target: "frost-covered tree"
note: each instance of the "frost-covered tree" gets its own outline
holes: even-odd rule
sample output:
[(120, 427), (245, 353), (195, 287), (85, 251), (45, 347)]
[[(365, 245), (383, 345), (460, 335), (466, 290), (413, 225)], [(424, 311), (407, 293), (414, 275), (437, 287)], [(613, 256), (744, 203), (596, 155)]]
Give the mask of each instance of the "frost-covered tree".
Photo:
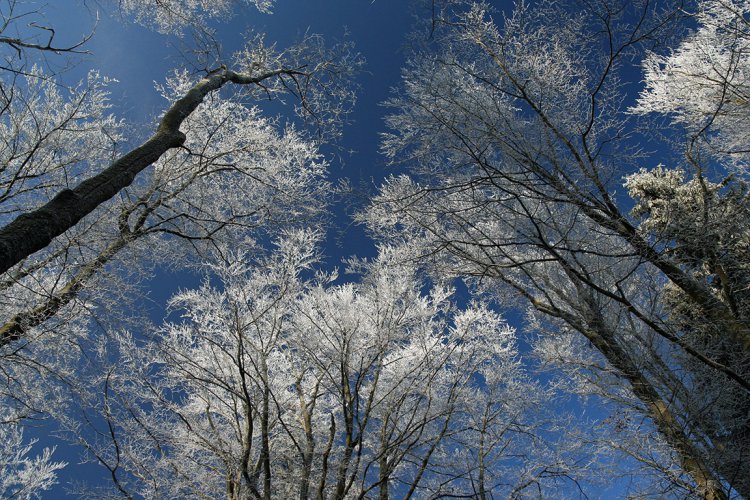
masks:
[[(301, 44), (282, 51), (263, 45), (261, 37), (253, 38), (232, 58), (239, 73), (224, 66), (202, 78), (176, 72), (162, 89), (170, 104), (152, 138), (123, 156), (121, 145), (129, 139), (121, 124), (109, 114), (106, 85), (112, 83), (94, 73), (76, 88), (65, 91), (53, 77), (37, 67), (4, 73), (2, 118), (3, 134), (2, 210), (6, 250), (14, 256), (3, 281), (6, 300), (0, 344), (15, 341), (65, 308), (85, 287), (95, 289), (91, 279), (129, 249), (129, 259), (145, 256), (147, 261), (160, 256), (146, 249), (159, 237), (175, 247), (170, 263), (181, 261), (173, 257), (219, 252), (271, 224), (298, 224), (320, 213), (320, 194), (326, 190), (325, 165), (316, 152), (319, 140), (310, 140), (305, 132), (290, 125), (283, 128), (248, 104), (260, 91), (264, 98), (290, 92), (300, 98), (299, 110), (313, 117), (319, 130), (336, 128), (343, 103), (352, 96), (344, 81), (348, 72), (358, 64), (355, 57), (343, 63), (325, 50), (319, 37), (307, 36)], [(10, 3), (6, 15), (6, 30), (21, 18), (41, 13), (16, 11), (18, 5)], [(219, 95), (218, 89), (232, 80), (244, 88)], [(144, 6), (169, 7), (163, 2), (139, 2)], [(43, 50), (26, 44), (23, 50)], [(200, 10), (196, 3), (182, 6)], [(338, 56), (347, 57), (347, 46)], [(120, 7), (137, 8), (131, 3)]]
[(657, 113), (667, 115), (677, 124), (683, 126), (699, 146), (708, 146), (711, 151), (726, 156), (742, 170), (746, 169), (747, 155), (750, 149), (747, 119), (750, 112), (750, 27), (748, 23), (750, 4), (744, 1), (730, 0), (706, 0), (698, 3), (694, 17), (698, 27), (675, 48), (665, 54), (653, 52), (644, 60), (645, 87), (632, 111), (639, 114)]
[(132, 16), (140, 23), (157, 28), (160, 32), (182, 34), (187, 28), (203, 26), (210, 19), (225, 17), (231, 14), (237, 6), (252, 6), (264, 13), (270, 13), (276, 0), (118, 0), (112, 3), (116, 5), (125, 16)]
[[(238, 54), (238, 60), (249, 72), (243, 73), (225, 68), (212, 72), (189, 88), (164, 114), (154, 135), (141, 145), (120, 157), (100, 173), (84, 179), (76, 186), (64, 189), (45, 204), (34, 210), (20, 215), (0, 230), (0, 270), (6, 271), (27, 257), (49, 245), (53, 239), (69, 229), (132, 183), (136, 176), (170, 150), (185, 147), (186, 135), (180, 128), (185, 120), (191, 115), (211, 92), (216, 91), (229, 82), (241, 85), (257, 85), (265, 92), (281, 91), (291, 85), (293, 91), (306, 92), (314, 81), (319, 81), (315, 70), (310, 71), (284, 67), (279, 59), (270, 63), (276, 68), (257, 67), (258, 62), (254, 58), (257, 54), (255, 50), (246, 50)], [(333, 70), (331, 61), (321, 62), (316, 69), (323, 71)], [(318, 98), (306, 100), (306, 105), (313, 105)], [(263, 58), (263, 63), (270, 62)]]
[[(332, 51), (324, 47), (320, 37), (308, 34), (298, 44), (283, 50), (265, 44), (261, 35), (249, 35), (245, 46), (215, 68), (206, 68), (204, 78), (196, 78), (191, 86), (184, 86), (157, 123), (151, 137), (139, 146), (110, 151), (109, 161), (94, 165), (77, 164), (79, 169), (89, 168), (86, 175), (79, 175), (58, 191), (36, 199), (36, 206), (7, 223), (0, 231), (0, 252), (6, 260), (0, 266), (3, 272), (51, 243), (53, 239), (74, 226), (83, 218), (132, 183), (137, 175), (171, 149), (184, 147), (186, 138), (184, 131), (180, 129), (184, 121), (210, 95), (226, 85), (244, 87), (234, 90), (235, 98), (250, 99), (261, 95), (265, 98), (282, 94), (293, 94), (299, 101), (298, 111), (313, 119), (319, 129), (329, 131), (339, 125), (340, 114), (353, 95), (345, 82), (359, 64), (357, 56), (350, 53), (348, 45), (344, 44)], [(2, 47), (10, 51), (5, 59), (11, 64), (14, 60), (10, 54), (17, 52), (20, 62), (8, 65), (2, 94), (6, 102), (2, 110), (5, 115), (11, 100), (22, 106), (28, 100), (25, 87), (18, 76), (33, 74), (33, 78), (57, 80), (41, 71), (28, 68), (35, 59), (28, 54), (62, 51), (51, 45), (42, 47), (39, 43), (22, 43), (7, 39)], [(217, 15), (236, 2), (228, 2), (222, 7), (214, 2), (124, 2), (119, 6), (127, 12), (184, 10), (185, 14), (207, 12)], [(44, 32), (45, 28), (35, 23), (42, 13), (38, 11), (19, 11), (16, 2), (8, 2), (4, 30), (12, 31), (22, 19), (33, 19), (33, 25)], [(33, 174), (34, 179), (44, 181), (40, 168), (32, 162), (19, 162), (23, 172), (9, 175), (22, 175), (22, 180)], [(30, 119), (25, 125), (30, 128), (19, 133), (46, 140), (44, 128), (36, 132), (34, 122)], [(254, 2), (260, 10), (267, 10), (269, 2)], [(112, 135), (110, 143), (123, 144), (120, 136)], [(87, 86), (80, 86), (79, 93), (86, 94)], [(143, 14), (152, 20), (160, 16)], [(103, 107), (103, 95), (96, 97)], [(88, 124), (92, 126), (96, 121), (92, 117)], [(58, 144), (58, 149), (65, 150), (64, 144)], [(101, 92), (101, 88), (93, 88), (92, 92)], [(220, 8), (214, 12), (211, 6)]]
[(41, 497), (41, 493), (47, 490), (57, 482), (56, 472), (66, 466), (65, 462), (51, 462), (53, 450), (47, 448), (43, 450), (42, 454), (33, 458), (27, 457), (37, 440), (24, 440), (22, 428), (12, 420), (5, 419), (0, 425), (0, 495), (4, 498), (28, 499)]
[[(721, 183), (713, 183), (699, 177), (685, 181), (685, 172), (660, 168), (629, 175), (626, 183), (629, 193), (637, 202), (633, 212), (642, 219), (639, 229), (655, 238), (670, 242), (673, 258), (693, 274), (703, 280), (715, 295), (728, 303), (737, 316), (748, 318), (750, 302), (750, 207), (746, 185), (730, 178)], [(747, 492), (750, 487), (747, 478), (741, 471), (747, 468), (748, 459), (747, 444), (750, 440), (750, 419), (746, 409), (750, 406), (750, 392), (735, 384), (728, 384), (715, 374), (714, 368), (680, 352), (677, 357), (693, 391), (683, 393), (680, 397), (685, 407), (686, 427), (697, 429), (711, 445), (704, 445), (711, 460), (739, 492)], [(671, 283), (665, 283), (661, 289), (666, 314), (675, 329), (682, 333), (681, 341), (729, 368), (745, 380), (750, 378), (748, 367), (750, 354), (725, 334), (721, 326), (707, 319), (701, 306)]]
[[(175, 70), (159, 88), (167, 102), (163, 115), (152, 124), (135, 127), (113, 117), (107, 87), (115, 83), (93, 72), (77, 86), (70, 88), (44, 59), (85, 50), (85, 46), (60, 47), (41, 21), (44, 13), (9, 0), (0, 7), (3, 20), (0, 47), (5, 64), (0, 72), (0, 217), (8, 249), (40, 238), (37, 248), (4, 269), (0, 282), (0, 339), (1, 403), (16, 418), (74, 415), (88, 394), (87, 378), (103, 375), (89, 372), (85, 360), (95, 354), (97, 335), (108, 329), (145, 321), (139, 286), (155, 269), (187, 270), (209, 257), (223, 258), (228, 251), (259, 249), (273, 231), (313, 223), (321, 216), (329, 186), (325, 179), (327, 165), (317, 150), (324, 136), (335, 129), (352, 93), (345, 80), (359, 63), (345, 45), (335, 54), (325, 47), (321, 38), (308, 34), (300, 44), (283, 50), (263, 44), (261, 36), (254, 36), (221, 67), (196, 74)], [(283, 95), (292, 96), (299, 112), (315, 122), (311, 127), (291, 115), (283, 121), (263, 114), (255, 102)], [(171, 6), (165, 2), (128, 2), (122, 9)], [(153, 136), (139, 147), (127, 143), (148, 135), (156, 124)], [(198, 3), (183, 2), (172, 7), (195, 9), (202, 16)], [(78, 429), (84, 422), (62, 419), (67, 429)], [(28, 20), (36, 23), (23, 31), (17, 24)]]
[[(281, 132), (255, 109), (214, 96), (193, 114), (185, 149), (161, 159), (146, 176), (130, 188), (110, 206), (88, 219), (86, 224), (55, 243), (41, 261), (33, 261), (7, 277), (3, 284), (2, 364), (6, 376), (2, 389), (6, 403), (27, 415), (45, 414), (50, 406), (61, 408), (76, 401), (74, 397), (66, 399), (54, 385), (61, 383), (74, 387), (86, 384), (84, 372), (78, 373), (80, 352), (96, 348), (90, 343), (101, 327), (112, 328), (129, 317), (140, 318), (138, 309), (125, 307), (139, 294), (138, 284), (153, 265), (180, 270), (232, 248), (255, 248), (254, 238), (261, 238), (272, 228), (291, 227), (318, 219), (323, 204), (320, 200), (327, 191), (324, 164), (315, 145), (291, 128)], [(185, 83), (183, 77), (171, 78), (173, 88)], [(169, 252), (153, 251), (162, 247)]]
[[(96, 273), (109, 264), (127, 245), (145, 250), (148, 246), (172, 245), (172, 259), (182, 253), (189, 263), (191, 253), (205, 256), (226, 246), (248, 239), (252, 231), (260, 231), (269, 224), (281, 226), (309, 221), (319, 213), (313, 208), (327, 188), (325, 180), (325, 164), (318, 155), (316, 146), (292, 128), (280, 132), (254, 108), (223, 99), (216, 95), (195, 111), (186, 124), (188, 135), (183, 148), (160, 159), (149, 172), (106, 210), (100, 211), (85, 227), (86, 233), (70, 235), (65, 241), (53, 245), (42, 268), (36, 261), (10, 273), (5, 288), (10, 292), (23, 287), (40, 298), (34, 299), (28, 294), (17, 298), (19, 312), (2, 326), (2, 340), (6, 342), (18, 338), (27, 330), (44, 322), (69, 303)], [(50, 265), (57, 265), (65, 270), (50, 286), (37, 291), (30, 282), (39, 281)], [(190, 80), (183, 73), (169, 79), (165, 97), (174, 101), (174, 95), (190, 84)], [(86, 254), (72, 258), (61, 254), (69, 251), (72, 239), (79, 239), (72, 244), (89, 246)], [(38, 200), (38, 193), (24, 193), (32, 203)], [(60, 171), (60, 179), (73, 177), (70, 172)], [(33, 308), (21, 307), (24, 303), (39, 304)], [(158, 262), (161, 257), (152, 254), (151, 261)], [(41, 156), (43, 150), (37, 149), (34, 153)]]
[[(485, 3), (456, 1), (439, 4), (429, 26), (429, 42), (417, 49), (404, 73), (404, 86), (391, 103), (397, 110), (388, 122), (393, 132), (385, 137), (382, 149), (395, 162), (409, 163), (414, 177), (394, 177), (387, 182), (363, 219), (375, 232), (390, 240), (404, 238), (420, 245), (437, 275), (459, 275), (473, 281), (476, 291), (515, 300), (530, 309), (530, 322), (543, 334), (535, 349), (542, 359), (557, 366), (575, 380), (579, 391), (609, 398), (650, 419), (654, 427), (639, 426), (648, 437), (630, 447), (612, 444), (662, 476), (663, 492), (678, 488), (713, 499), (749, 493), (743, 479), (748, 460), (735, 450), (747, 449), (747, 357), (750, 352), (750, 322), (742, 299), (747, 199), (741, 184), (721, 188), (704, 178), (707, 159), (696, 154), (686, 158), (687, 175), (670, 187), (649, 185), (659, 174), (634, 175), (626, 183), (639, 205), (634, 214), (622, 193), (623, 178), (653, 161), (643, 152), (625, 96), (628, 64), (670, 33), (681, 12), (650, 2), (520, 5), (500, 23)], [(698, 317), (722, 337), (720, 341), (690, 333), (688, 317)], [(699, 262), (687, 254), (705, 250), (718, 253)], [(730, 279), (719, 276), (729, 262), (736, 273)], [(697, 407), (701, 400), (713, 402), (715, 413)], [(684, 304), (692, 311), (690, 316), (675, 306)]]
[(253, 261), (241, 253), (215, 269), (222, 282), (177, 294), (171, 303), (183, 318), (165, 326), (146, 341), (125, 333), (101, 341), (100, 361), (108, 367), (94, 384), (89, 409), (100, 409), (102, 439), (87, 441), (90, 452), (112, 472), (116, 488), (127, 495), (180, 497), (275, 498), (421, 497), (451, 495), (489, 497), (531, 487), (559, 493), (593, 472), (565, 442), (559, 415), (544, 411), (553, 393), (532, 380), (519, 361), (513, 330), (487, 305), (473, 304), (462, 310), (450, 301), (451, 290), (421, 281), (414, 266), (398, 262), (401, 249), (383, 247), (377, 260), (352, 263), (362, 282), (332, 285), (335, 275), (312, 273), (316, 236), (308, 232), (288, 233), (271, 256)]

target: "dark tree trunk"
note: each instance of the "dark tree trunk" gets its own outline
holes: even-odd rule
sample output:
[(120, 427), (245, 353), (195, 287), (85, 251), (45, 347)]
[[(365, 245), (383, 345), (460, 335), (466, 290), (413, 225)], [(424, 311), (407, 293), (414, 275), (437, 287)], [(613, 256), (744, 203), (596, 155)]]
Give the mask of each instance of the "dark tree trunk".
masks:
[(245, 85), (259, 83), (269, 78), (283, 74), (294, 75), (299, 73), (291, 70), (276, 70), (252, 77), (239, 74), (223, 68), (208, 75), (193, 86), (186, 94), (169, 108), (162, 119), (156, 132), (144, 143), (118, 159), (102, 172), (84, 181), (73, 189), (65, 189), (43, 206), (31, 212), (20, 215), (0, 231), (0, 273), (3, 273), (27, 257), (49, 245), (52, 240), (77, 224), (80, 220), (133, 182), (137, 174), (156, 161), (168, 150), (183, 145), (186, 136), (179, 129), (182, 123), (203, 101), (206, 96), (229, 82)]

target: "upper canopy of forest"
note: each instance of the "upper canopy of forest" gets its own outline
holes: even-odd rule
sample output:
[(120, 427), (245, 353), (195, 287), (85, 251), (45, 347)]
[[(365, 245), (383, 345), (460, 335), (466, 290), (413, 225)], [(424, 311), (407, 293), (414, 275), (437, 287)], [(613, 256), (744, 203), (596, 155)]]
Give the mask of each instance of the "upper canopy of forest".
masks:
[[(303, 498), (455, 498), (600, 496), (750, 498), (750, 208), (747, 183), (750, 146), (750, 3), (744, 0), (621, 0), (520, 2), (514, 5), (468, 0), (389, 2), (258, 0), (132, 0), (43, 4), (0, 0), (0, 400), (0, 496)], [(80, 452), (91, 466), (76, 464)]]

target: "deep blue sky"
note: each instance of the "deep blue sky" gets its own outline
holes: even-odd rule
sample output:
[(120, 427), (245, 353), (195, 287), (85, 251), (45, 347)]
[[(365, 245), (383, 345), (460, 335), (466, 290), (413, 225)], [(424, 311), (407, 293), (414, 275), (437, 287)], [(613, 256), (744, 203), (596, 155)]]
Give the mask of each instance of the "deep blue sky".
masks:
[[(414, 11), (429, 16), (429, 11), (420, 12), (411, 0), (278, 0), (272, 15), (261, 14), (252, 8), (243, 7), (231, 21), (216, 24), (217, 34), (228, 54), (242, 43), (242, 35), (249, 26), (255, 31), (267, 33), (267, 41), (277, 41), (281, 47), (292, 43), (306, 31), (323, 34), (329, 40), (340, 40), (346, 32), (368, 63), (357, 81), (361, 87), (357, 104), (335, 154), (329, 155), (331, 179), (348, 178), (354, 186), (374, 191), (384, 177), (392, 172), (378, 152), (379, 133), (384, 131), (383, 117), (388, 111), (381, 104), (399, 83), (405, 55), (402, 46), (413, 22)], [(129, 121), (135, 142), (153, 131), (156, 117), (167, 105), (154, 90), (154, 82), (161, 82), (172, 69), (181, 66), (184, 61), (173, 48), (175, 40), (101, 11), (95, 35), (87, 47), (92, 53), (65, 77), (71, 82), (81, 78), (90, 68), (97, 68), (103, 75), (119, 81), (112, 88), (113, 112)], [(40, 4), (49, 24), (57, 29), (60, 43), (76, 40), (90, 31), (95, 22), (93, 11), (85, 9), (83, 0), (50, 0), (48, 5)], [(352, 226), (345, 215), (346, 207), (338, 206), (325, 250), (329, 265), (337, 265), (342, 257), (374, 255), (374, 247), (360, 227)], [(60, 473), (61, 483), (45, 498), (64, 498), (64, 486), (69, 480), (82, 479), (108, 481), (106, 471), (100, 466), (78, 464), (80, 451), (59, 443), (55, 458), (69, 461), (69, 466)], [(190, 279), (182, 275), (164, 275), (153, 281), (161, 283), (149, 292), (157, 307), (176, 291), (176, 286), (190, 285)], [(35, 435), (43, 438), (42, 444), (48, 445), (44, 430), (38, 430)], [(497, 7), (507, 7), (511, 2), (497, 0)], [(103, 5), (116, 4), (116, 0), (99, 0)], [(96, 3), (89, 0), (90, 9), (96, 8)], [(59, 60), (50, 59), (51, 64), (59, 64)]]
[[(383, 116), (387, 111), (381, 104), (389, 95), (390, 89), (398, 85), (405, 55), (401, 48), (413, 22), (414, 2), (401, 0), (278, 0), (271, 15), (262, 14), (253, 8), (242, 6), (232, 20), (214, 24), (227, 55), (240, 45), (246, 28), (267, 33), (268, 42), (278, 42), (280, 47), (293, 43), (305, 32), (319, 33), (333, 41), (342, 39), (346, 32), (368, 64), (357, 80), (361, 88), (356, 107), (334, 154), (329, 155), (331, 180), (348, 178), (354, 186), (373, 191), (389, 171), (378, 151), (379, 132), (384, 131)], [(82, 79), (89, 69), (98, 69), (102, 75), (118, 80), (112, 87), (112, 112), (127, 120), (134, 139), (133, 144), (154, 130), (155, 118), (167, 105), (154, 90), (154, 82), (162, 82), (167, 74), (185, 62), (173, 47), (179, 44), (175, 39), (123, 20), (90, 0), (52, 0), (38, 5), (48, 24), (55, 27), (59, 45), (79, 40), (96, 25), (96, 34), (85, 47), (92, 53), (77, 61), (75, 69), (65, 72), (64, 77), (69, 84)], [(79, 465), (81, 451), (47, 436), (49, 429), (39, 428), (27, 430), (27, 435), (40, 438), (39, 446), (58, 445), (54, 458), (70, 463), (59, 475), (61, 482), (45, 498), (65, 498), (65, 484), (71, 480), (108, 481), (106, 469), (93, 464)], [(325, 249), (329, 265), (337, 265), (343, 257), (374, 255), (374, 246), (366, 237), (362, 228), (351, 225), (345, 214), (347, 207), (338, 206)], [(156, 285), (149, 293), (158, 314), (159, 306), (173, 294), (178, 286), (187, 286), (196, 281), (183, 275), (164, 275), (153, 281)], [(62, 59), (50, 58), (49, 62), (54, 68), (62, 66)], [(103, 6), (116, 4), (116, 0), (99, 0)], [(95, 18), (97, 8), (99, 13), (98, 25)]]

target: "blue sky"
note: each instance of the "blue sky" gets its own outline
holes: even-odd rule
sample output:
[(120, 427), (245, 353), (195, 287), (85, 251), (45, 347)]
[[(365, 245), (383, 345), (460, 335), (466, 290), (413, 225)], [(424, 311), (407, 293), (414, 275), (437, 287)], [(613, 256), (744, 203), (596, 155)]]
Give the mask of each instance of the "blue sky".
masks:
[[(393, 171), (378, 152), (379, 133), (385, 131), (383, 116), (388, 112), (382, 103), (400, 82), (400, 71), (405, 61), (404, 40), (413, 22), (413, 2), (398, 0), (277, 0), (273, 15), (262, 14), (251, 8), (243, 7), (231, 21), (216, 24), (217, 34), (228, 54), (241, 43), (243, 34), (249, 26), (257, 32), (266, 32), (268, 41), (276, 41), (282, 47), (297, 40), (304, 31), (323, 34), (329, 40), (341, 39), (347, 33), (367, 62), (365, 70), (357, 80), (361, 87), (356, 107), (336, 149), (328, 148), (332, 181), (347, 177), (354, 186), (373, 193), (384, 177)], [(97, 68), (103, 75), (119, 81), (112, 88), (113, 113), (128, 120), (136, 140), (152, 132), (158, 115), (166, 104), (154, 90), (154, 82), (161, 82), (172, 69), (180, 66), (183, 61), (173, 46), (174, 40), (101, 11), (95, 36), (86, 47), (91, 51), (66, 77), (71, 82), (81, 78), (90, 68)], [(325, 249), (329, 265), (338, 265), (341, 259), (352, 255), (369, 256), (374, 255), (374, 245), (367, 238), (362, 228), (351, 224), (346, 215), (348, 208), (342, 205), (337, 208)], [(82, 6), (82, 0), (53, 0), (42, 8), (50, 25), (55, 26), (61, 43), (77, 40), (90, 31), (95, 22), (94, 2), (89, 2), (89, 11)], [(74, 479), (108, 480), (106, 471), (97, 465), (78, 465), (80, 451), (58, 443), (57, 459), (69, 461), (69, 466), (60, 474), (61, 484), (46, 497), (63, 498), (65, 482)], [(164, 275), (153, 281), (163, 283), (150, 291), (151, 299), (161, 305), (179, 287), (196, 281), (183, 275)], [(34, 435), (44, 438), (41, 444), (47, 444), (46, 429), (37, 429)], [(497, 7), (508, 6), (497, 1)]]
[[(365, 70), (357, 77), (361, 89), (351, 120), (336, 148), (325, 148), (330, 162), (330, 176), (332, 180), (348, 178), (355, 187), (373, 192), (387, 174), (391, 172), (378, 152), (379, 133), (385, 130), (382, 118), (387, 111), (382, 105), (393, 87), (399, 84), (405, 53), (402, 47), (413, 21), (414, 2), (399, 0), (278, 0), (271, 16), (243, 6), (229, 22), (218, 22), (214, 25), (228, 55), (240, 45), (247, 28), (266, 33), (268, 41), (277, 42), (280, 47), (293, 43), (306, 31), (324, 35), (327, 40), (336, 41), (347, 36), (366, 60)], [(92, 53), (76, 61), (76, 66), (64, 74), (65, 83), (72, 84), (83, 78), (89, 69), (98, 69), (102, 75), (118, 80), (112, 87), (112, 111), (118, 116), (126, 119), (135, 143), (153, 131), (157, 116), (167, 104), (154, 89), (154, 82), (161, 82), (172, 69), (180, 67), (184, 61), (175, 49), (179, 41), (122, 19), (102, 9), (96, 2), (77, 0), (55, 0), (39, 6), (49, 25), (56, 28), (56, 40), (61, 45), (81, 40), (96, 24), (96, 33), (85, 47)], [(351, 224), (346, 214), (351, 210), (343, 205), (336, 208), (324, 251), (329, 265), (336, 267), (345, 256), (374, 256), (374, 245), (367, 238), (362, 228)], [(26, 430), (27, 436), (41, 439), (37, 447), (57, 445), (55, 458), (70, 463), (59, 475), (61, 482), (45, 498), (62, 498), (66, 496), (65, 487), (69, 481), (108, 481), (107, 471), (95, 464), (80, 464), (81, 451), (49, 436), (49, 427)], [(165, 301), (180, 287), (197, 283), (197, 279), (183, 274), (166, 274), (157, 276), (149, 293), (156, 317)], [(49, 63), (55, 68), (65, 65), (61, 59), (50, 58)], [(98, 24), (95, 9), (99, 9)], [(104, 5), (117, 3), (102, 1)]]

